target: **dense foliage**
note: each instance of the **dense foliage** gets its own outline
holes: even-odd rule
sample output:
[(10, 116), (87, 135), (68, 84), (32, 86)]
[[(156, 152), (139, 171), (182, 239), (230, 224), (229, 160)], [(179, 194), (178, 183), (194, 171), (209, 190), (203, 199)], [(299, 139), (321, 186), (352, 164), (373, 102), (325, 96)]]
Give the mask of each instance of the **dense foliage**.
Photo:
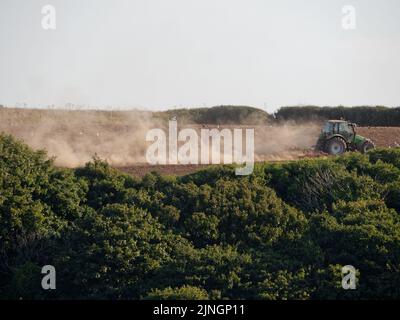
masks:
[(159, 117), (165, 119), (170, 119), (175, 116), (181, 122), (200, 124), (245, 124), (266, 124), (273, 121), (273, 117), (266, 112), (257, 108), (245, 106), (233, 106), (227, 105), (225, 106), (216, 106), (209, 108), (193, 108), (169, 110), (161, 112), (155, 112), (155, 117)]
[(293, 121), (298, 122), (319, 120), (336, 119), (342, 118), (356, 123), (360, 126), (400, 126), (400, 107), (394, 108), (390, 108), (381, 106), (371, 107), (373, 106), (345, 107), (341, 106), (337, 107), (298, 106), (294, 106), (292, 107), (283, 107), (278, 110), (275, 115), (277, 121)]
[[(76, 170), (56, 168), (43, 152), (35, 152), (9, 136), (0, 135), (0, 299), (34, 298), (155, 299), (325, 299), (400, 298), (400, 149), (375, 150), (368, 155), (354, 153), (338, 158), (305, 160), (275, 164), (258, 164), (253, 174), (247, 177), (236, 177), (232, 166), (218, 166), (183, 177), (167, 177), (152, 173), (140, 179), (123, 174), (97, 159)], [(352, 264), (358, 271), (358, 290), (343, 290), (341, 286), (341, 267)], [(57, 289), (46, 291), (41, 288), (41, 267), (49, 264), (55, 266), (57, 273)]]

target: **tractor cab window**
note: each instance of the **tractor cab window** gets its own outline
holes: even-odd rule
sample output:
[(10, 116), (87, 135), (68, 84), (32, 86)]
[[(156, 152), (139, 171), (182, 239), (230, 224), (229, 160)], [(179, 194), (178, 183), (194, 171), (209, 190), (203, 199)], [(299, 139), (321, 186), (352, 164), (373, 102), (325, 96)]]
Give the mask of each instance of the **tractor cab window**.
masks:
[(351, 134), (352, 132), (352, 130), (348, 124), (349, 123), (344, 122), (339, 124), (339, 132), (347, 133)]
[(333, 123), (329, 122), (326, 122), (322, 130), (323, 133), (328, 133), (328, 134), (333, 132)]

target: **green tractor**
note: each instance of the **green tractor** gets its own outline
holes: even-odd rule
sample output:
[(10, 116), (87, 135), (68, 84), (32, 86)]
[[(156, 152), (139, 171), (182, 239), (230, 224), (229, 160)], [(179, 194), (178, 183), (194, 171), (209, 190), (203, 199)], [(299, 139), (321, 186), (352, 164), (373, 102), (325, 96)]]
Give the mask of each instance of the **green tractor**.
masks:
[(321, 151), (333, 155), (340, 155), (348, 151), (358, 151), (365, 154), (369, 150), (375, 148), (375, 147), (372, 141), (356, 133), (356, 124), (343, 120), (328, 120), (325, 124), (317, 142), (316, 149), (317, 151)]

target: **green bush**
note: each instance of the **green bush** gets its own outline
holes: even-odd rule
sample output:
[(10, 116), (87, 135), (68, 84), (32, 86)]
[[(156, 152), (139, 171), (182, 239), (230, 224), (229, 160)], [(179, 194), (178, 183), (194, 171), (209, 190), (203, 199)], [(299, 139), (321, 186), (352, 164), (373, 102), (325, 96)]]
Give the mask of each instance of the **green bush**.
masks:
[(187, 286), (186, 285), (178, 288), (173, 288), (169, 287), (161, 290), (159, 289), (155, 289), (151, 290), (149, 294), (147, 295), (146, 299), (151, 300), (208, 300), (208, 295), (206, 290), (197, 287)]
[[(35, 152), (10, 136), (0, 135), (0, 299), (302, 299), (400, 299), (400, 151), (393, 149), (377, 149), (366, 155), (355, 153), (336, 158), (303, 160), (291, 162), (257, 164), (252, 176), (236, 177), (233, 166), (216, 166), (182, 177), (166, 177), (156, 173), (149, 174), (140, 179), (123, 174), (97, 158), (79, 169), (57, 169), (43, 152)], [(41, 287), (41, 268), (46, 264), (54, 265), (57, 272), (57, 291), (44, 291)], [(341, 289), (341, 266), (354, 265), (358, 273), (358, 290)]]

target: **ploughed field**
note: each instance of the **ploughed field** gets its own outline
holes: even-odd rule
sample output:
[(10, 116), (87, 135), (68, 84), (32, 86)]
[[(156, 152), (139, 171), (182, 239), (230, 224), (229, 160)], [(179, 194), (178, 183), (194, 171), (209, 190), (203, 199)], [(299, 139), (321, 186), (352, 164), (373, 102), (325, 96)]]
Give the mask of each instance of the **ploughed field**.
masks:
[[(136, 164), (125, 166), (116, 166), (123, 172), (141, 177), (147, 173), (154, 171), (161, 173), (159, 174), (174, 175), (183, 175), (191, 173), (207, 167), (207, 165), (158, 165)], [(362, 135), (371, 139), (375, 143), (376, 147), (400, 147), (400, 127), (358, 127), (357, 130), (358, 134)], [(292, 149), (282, 152), (282, 154), (276, 153), (265, 157), (265, 161), (280, 161), (297, 159), (318, 156), (307, 150), (293, 147)], [(262, 129), (267, 131), (272, 128), (267, 128)]]
[(374, 142), (377, 147), (400, 147), (400, 127), (358, 127), (357, 130), (359, 134), (369, 138)]

